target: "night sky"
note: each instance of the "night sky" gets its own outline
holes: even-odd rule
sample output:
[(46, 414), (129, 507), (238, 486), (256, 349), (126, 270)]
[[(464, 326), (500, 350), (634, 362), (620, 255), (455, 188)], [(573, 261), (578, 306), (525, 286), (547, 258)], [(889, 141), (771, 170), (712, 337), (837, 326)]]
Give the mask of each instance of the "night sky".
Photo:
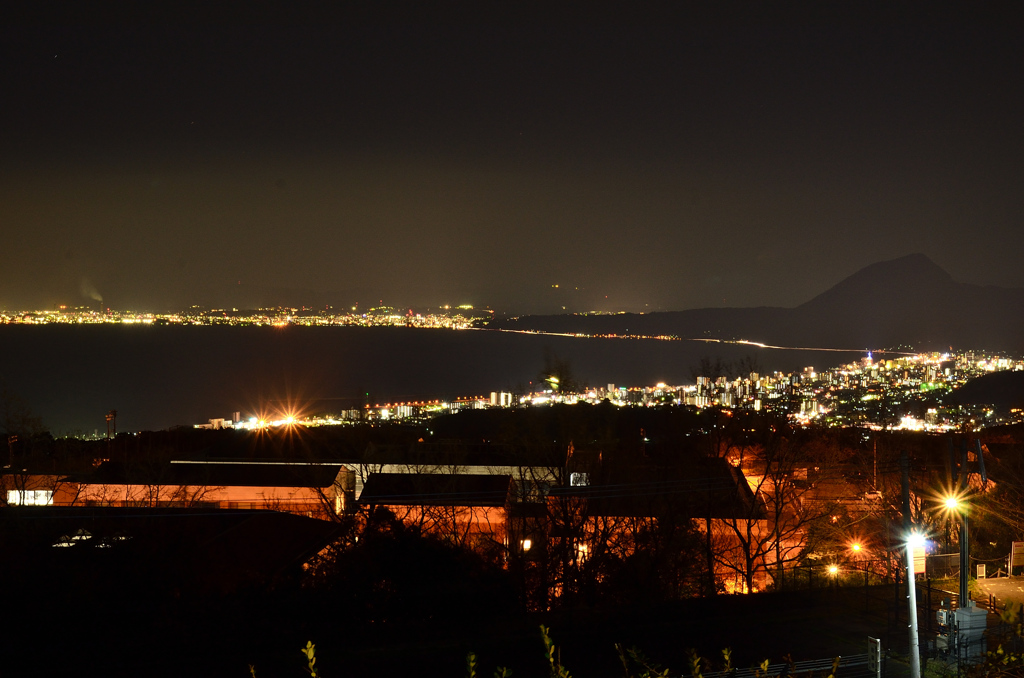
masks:
[(111, 308), (160, 311), (192, 305), (251, 307), (255, 305), (416, 306), (469, 303), (511, 312), (602, 310), (672, 310), (706, 306), (797, 305), (869, 263), (921, 251), (963, 282), (1024, 287), (1022, 209), (1024, 205), (1024, 62), (1020, 26), (1007, 16), (944, 14), (814, 15), (754, 13), (755, 2), (711, 15), (684, 12), (536, 14), (498, 2), (435, 13), (424, 7), (323, 16), (170, 14), (9, 18), (0, 24), (0, 310), (82, 304), (99, 295)]

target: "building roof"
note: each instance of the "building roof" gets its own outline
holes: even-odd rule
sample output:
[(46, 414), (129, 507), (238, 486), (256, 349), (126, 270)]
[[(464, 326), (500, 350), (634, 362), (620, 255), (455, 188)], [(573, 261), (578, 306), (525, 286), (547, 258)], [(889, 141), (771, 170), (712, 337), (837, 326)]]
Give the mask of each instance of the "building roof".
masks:
[(313, 464), (301, 462), (172, 461), (168, 463), (142, 463), (135, 465), (111, 461), (103, 464), (90, 473), (74, 478), (81, 483), (108, 485), (165, 485), (218, 487), (229, 486), (280, 487), (309, 487), (326, 488), (332, 485), (343, 467), (339, 464)]
[(520, 447), (497, 443), (470, 443), (459, 441), (434, 443), (417, 443), (410, 445), (391, 445), (370, 444), (365, 452), (365, 463), (382, 464), (403, 464), (413, 466), (503, 466), (560, 466), (565, 463), (566, 451), (563, 446), (526, 446)]
[(633, 517), (655, 517), (668, 514), (683, 515), (695, 518), (734, 519), (763, 517), (763, 502), (754, 495), (740, 470), (720, 458), (704, 458), (686, 475), (673, 474), (657, 467), (648, 467), (621, 483), (607, 483), (553, 490), (553, 494), (561, 493), (587, 499), (587, 512), (591, 515)]
[(511, 475), (469, 474), (430, 474), (372, 473), (366, 481), (359, 499), (360, 504), (393, 505), (473, 506), (501, 507), (507, 504), (511, 481)]

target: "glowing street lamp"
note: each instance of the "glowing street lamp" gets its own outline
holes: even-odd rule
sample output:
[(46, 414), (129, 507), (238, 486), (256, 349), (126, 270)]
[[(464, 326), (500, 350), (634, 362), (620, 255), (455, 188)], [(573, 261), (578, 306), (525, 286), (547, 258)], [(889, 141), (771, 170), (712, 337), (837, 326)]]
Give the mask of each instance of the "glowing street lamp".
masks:
[[(859, 541), (854, 541), (849, 544), (850, 558), (855, 564), (854, 569), (862, 569), (864, 576), (864, 585), (867, 586), (869, 582), (869, 576), (870, 564), (867, 558), (867, 551), (864, 545)], [(863, 567), (856, 567), (860, 565)]]
[(916, 597), (916, 584), (914, 570), (914, 550), (923, 547), (925, 543), (924, 537), (919, 533), (915, 531), (907, 535), (906, 548), (906, 555), (907, 573), (906, 571), (910, 646), (909, 654), (911, 678), (921, 678)]
[(960, 518), (960, 528), (959, 533), (960, 557), (959, 607), (965, 607), (969, 606), (970, 597), (968, 585), (970, 564), (969, 559), (969, 538), (968, 515), (968, 504), (962, 497), (955, 495), (949, 495), (944, 500), (944, 505), (948, 511), (958, 514)]

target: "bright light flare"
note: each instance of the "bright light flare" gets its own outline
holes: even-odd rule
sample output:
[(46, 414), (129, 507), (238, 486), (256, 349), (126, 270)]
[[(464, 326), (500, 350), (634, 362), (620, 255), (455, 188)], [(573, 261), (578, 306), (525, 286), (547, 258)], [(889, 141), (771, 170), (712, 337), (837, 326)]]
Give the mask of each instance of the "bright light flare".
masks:
[(837, 565), (830, 565), (828, 568), (828, 572), (831, 576), (835, 576), (839, 573), (839, 569)]
[(934, 495), (934, 499), (938, 504), (939, 509), (945, 513), (950, 517), (962, 513), (968, 509), (969, 503), (969, 498), (966, 492), (955, 490), (946, 489)]
[(907, 545), (912, 548), (916, 549), (923, 548), (926, 543), (925, 537), (921, 533), (914, 531), (907, 536)]

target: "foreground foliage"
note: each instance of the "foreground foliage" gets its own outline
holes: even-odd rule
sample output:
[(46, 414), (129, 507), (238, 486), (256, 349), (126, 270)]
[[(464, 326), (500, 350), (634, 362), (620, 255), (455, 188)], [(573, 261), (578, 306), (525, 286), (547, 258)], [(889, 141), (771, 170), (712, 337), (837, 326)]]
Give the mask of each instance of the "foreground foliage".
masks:
[(968, 678), (1016, 678), (1024, 675), (1024, 653), (1021, 649), (1024, 639), (1024, 603), (1016, 603), (1011, 602), (1000, 614), (1003, 623), (1009, 627), (1010, 635), (1006, 640), (1007, 645), (999, 644), (995, 650), (988, 651), (984, 661), (968, 670)]
[[(671, 671), (667, 668), (663, 668), (649, 659), (636, 647), (626, 648), (620, 644), (615, 645), (625, 678), (668, 678)], [(571, 671), (561, 663), (561, 651), (551, 638), (549, 628), (544, 625), (539, 626), (549, 678), (572, 678)], [(315, 644), (308, 640), (306, 646), (299, 650), (307, 660), (306, 672), (313, 678), (322, 678), (316, 665)], [(705, 669), (711, 664), (691, 649), (688, 669), (692, 678), (703, 678)], [(478, 660), (476, 654), (470, 650), (465, 659), (466, 678), (481, 678), (478, 668)], [(728, 674), (733, 671), (731, 648), (722, 649), (721, 667), (715, 669)], [(769, 663), (767, 659), (754, 669), (754, 678), (766, 678)], [(511, 678), (513, 671), (507, 667), (499, 666), (493, 672), (493, 678)], [(837, 678), (840, 658), (836, 657), (827, 678)], [(254, 665), (248, 665), (252, 678), (257, 678)], [(789, 676), (795, 678), (800, 674), (793, 672), (787, 672)], [(793, 667), (793, 661), (787, 656), (786, 661)]]

